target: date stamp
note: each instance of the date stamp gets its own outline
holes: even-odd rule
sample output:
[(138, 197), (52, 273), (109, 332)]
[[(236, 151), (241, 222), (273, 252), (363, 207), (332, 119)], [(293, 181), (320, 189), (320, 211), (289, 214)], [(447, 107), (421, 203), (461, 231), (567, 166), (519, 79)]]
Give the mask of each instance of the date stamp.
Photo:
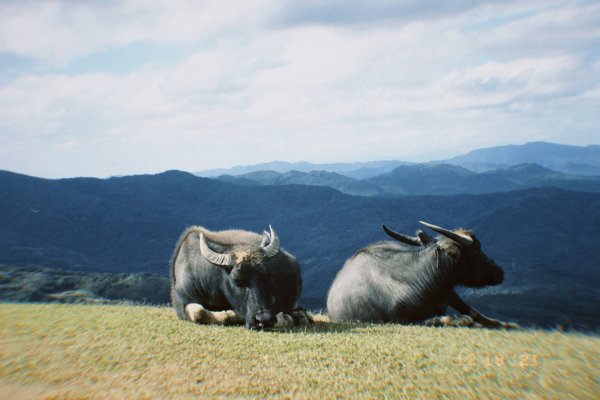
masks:
[(457, 367), (468, 367), (473, 368), (477, 367), (494, 368), (519, 368), (523, 370), (534, 369), (539, 366), (539, 358), (537, 354), (527, 352), (518, 354), (506, 355), (499, 353), (486, 352), (476, 353), (465, 353), (461, 352), (456, 358)]

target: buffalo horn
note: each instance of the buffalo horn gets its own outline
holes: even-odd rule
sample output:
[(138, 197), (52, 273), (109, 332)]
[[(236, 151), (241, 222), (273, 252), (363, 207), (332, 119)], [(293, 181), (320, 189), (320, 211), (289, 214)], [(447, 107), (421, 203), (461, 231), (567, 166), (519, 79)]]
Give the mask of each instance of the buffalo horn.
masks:
[(431, 229), (448, 238), (453, 240), (462, 245), (466, 246), (470, 246), (473, 242), (472, 238), (458, 234), (452, 231), (446, 229), (423, 221), (418, 221), (423, 225)]
[(204, 237), (203, 233), (200, 233), (200, 249), (201, 253), (207, 260), (216, 265), (221, 266), (232, 266), (232, 259), (231, 255), (218, 253), (214, 251), (209, 248)]
[(270, 241), (268, 245), (262, 247), (263, 250), (267, 257), (270, 258), (274, 256), (278, 253), (280, 246), (280, 240), (278, 236), (271, 225), (269, 225), (270, 232), (269, 237), (270, 235)]
[(422, 244), (419, 238), (417, 238), (402, 234), (390, 229), (386, 225), (382, 225), (385, 232), (391, 237), (403, 243), (414, 246), (421, 246)]

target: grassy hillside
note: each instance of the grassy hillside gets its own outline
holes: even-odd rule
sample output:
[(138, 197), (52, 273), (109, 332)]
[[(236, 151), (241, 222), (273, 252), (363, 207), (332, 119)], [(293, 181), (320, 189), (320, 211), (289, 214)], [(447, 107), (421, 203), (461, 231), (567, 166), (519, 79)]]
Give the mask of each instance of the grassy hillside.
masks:
[(533, 331), (511, 332), (468, 329), (445, 329), (405, 326), (318, 323), (315, 327), (289, 332), (252, 332), (239, 327), (199, 326), (177, 320), (170, 308), (150, 307), (2, 303), (0, 311), (0, 398), (89, 399), (129, 398), (144, 399), (238, 397), (253, 398), (474, 398), (597, 398), (600, 392), (600, 337)]

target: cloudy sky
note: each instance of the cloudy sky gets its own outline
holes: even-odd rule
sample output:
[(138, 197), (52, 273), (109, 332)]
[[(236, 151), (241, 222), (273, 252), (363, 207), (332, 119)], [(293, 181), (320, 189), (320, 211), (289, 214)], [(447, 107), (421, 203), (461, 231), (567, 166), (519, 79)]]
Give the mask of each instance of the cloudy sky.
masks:
[(50, 1), (0, 1), (0, 168), (42, 177), (105, 176), (157, 172), (172, 169), (192, 171), (275, 160), (325, 162), (395, 159), (414, 161), (447, 158), (476, 148), (541, 140), (575, 145), (600, 144), (600, 2), (594, 1), (361, 1), (295, 1), (267, 0), (245, 1)]

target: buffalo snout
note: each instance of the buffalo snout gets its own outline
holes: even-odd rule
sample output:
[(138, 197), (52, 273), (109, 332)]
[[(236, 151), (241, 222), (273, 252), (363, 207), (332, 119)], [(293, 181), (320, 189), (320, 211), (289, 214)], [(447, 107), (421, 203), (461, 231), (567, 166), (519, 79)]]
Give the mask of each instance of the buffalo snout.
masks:
[(497, 285), (502, 283), (504, 279), (504, 272), (500, 267), (496, 267), (498, 268), (495, 268), (492, 274), (492, 281), (491, 285)]
[(276, 319), (273, 313), (269, 310), (261, 310), (254, 317), (257, 323), (257, 325), (263, 328), (267, 328), (272, 326), (276, 323)]

